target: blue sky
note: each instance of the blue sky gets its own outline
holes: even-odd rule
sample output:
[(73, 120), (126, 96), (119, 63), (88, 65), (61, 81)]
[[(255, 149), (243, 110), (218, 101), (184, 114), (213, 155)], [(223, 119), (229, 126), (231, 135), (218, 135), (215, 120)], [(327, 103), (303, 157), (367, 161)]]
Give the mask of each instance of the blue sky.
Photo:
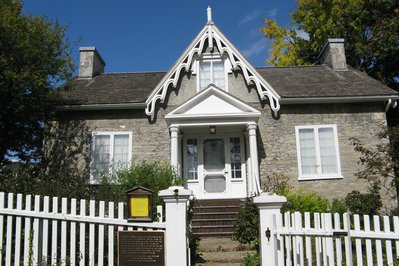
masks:
[(24, 6), (24, 14), (45, 15), (53, 20), (57, 19), (61, 24), (68, 25), (67, 36), (73, 49), (73, 59), (78, 63), (78, 52), (79, 46), (96, 46), (106, 62), (106, 72), (132, 72), (155, 71), (167, 71), (206, 23), (206, 10), (208, 5), (212, 7), (213, 20), (218, 27), (254, 66), (264, 66), (268, 53), (269, 42), (258, 30), (263, 24), (263, 18), (276, 19), (280, 25), (289, 25), (289, 13), (295, 10), (295, 0), (252, 0), (246, 1), (228, 0), (207, 1), (203, 0), (143, 1), (118, 0), (114, 1), (96, 0), (26, 0)]

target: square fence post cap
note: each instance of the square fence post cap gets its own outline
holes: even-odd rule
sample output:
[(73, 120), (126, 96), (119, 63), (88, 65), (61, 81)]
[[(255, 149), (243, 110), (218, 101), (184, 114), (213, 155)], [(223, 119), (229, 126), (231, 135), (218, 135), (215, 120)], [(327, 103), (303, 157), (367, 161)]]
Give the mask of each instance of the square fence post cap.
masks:
[(167, 189), (159, 191), (158, 194), (161, 198), (187, 198), (187, 199), (192, 195), (192, 191), (183, 187), (184, 186), (172, 186)]
[(282, 205), (287, 202), (287, 201), (286, 197), (277, 195), (276, 194), (266, 193), (261, 193), (261, 194), (253, 199), (256, 206), (257, 205), (259, 207), (281, 207), (281, 205)]

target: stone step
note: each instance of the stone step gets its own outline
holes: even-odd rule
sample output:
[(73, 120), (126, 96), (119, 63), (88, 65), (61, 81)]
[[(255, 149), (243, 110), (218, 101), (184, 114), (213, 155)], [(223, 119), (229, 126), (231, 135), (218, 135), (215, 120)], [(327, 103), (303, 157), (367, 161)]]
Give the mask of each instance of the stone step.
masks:
[(192, 226), (221, 226), (225, 225), (234, 226), (235, 220), (237, 219), (233, 218), (229, 218), (225, 219), (193, 219), (192, 222)]
[(208, 200), (199, 200), (195, 201), (194, 206), (198, 207), (203, 206), (240, 206), (240, 204), (242, 200), (240, 199), (212, 199)]
[(235, 221), (237, 217), (241, 200), (237, 199), (220, 199), (216, 200), (199, 200), (194, 203), (193, 208), (192, 226), (192, 230), (195, 235), (202, 236), (231, 236), (233, 231)]
[(196, 207), (193, 207), (195, 213), (206, 213), (219, 212), (223, 213), (224, 212), (238, 212), (239, 210), (239, 206), (200, 206)]
[(226, 235), (226, 233), (228, 233), (232, 234), (234, 226), (232, 225), (210, 225), (206, 226), (206, 225), (204, 226), (192, 226), (192, 230), (195, 235), (198, 233), (225, 233), (222, 235)]
[(221, 251), (236, 251), (253, 250), (253, 247), (246, 245), (241, 244), (237, 241), (233, 240), (229, 237), (202, 237), (199, 245), (198, 250), (202, 252)]
[(207, 265), (207, 263), (241, 263), (244, 257), (248, 254), (254, 254), (257, 252), (253, 251), (222, 251), (218, 252), (204, 252), (201, 257), (205, 260), (204, 265)]
[(241, 263), (233, 263), (235, 262), (229, 263), (230, 262), (222, 263), (218, 262), (214, 263), (210, 262), (208, 263), (203, 263), (195, 264), (198, 266), (241, 266)]
[(238, 214), (237, 212), (226, 212), (222, 213), (218, 212), (200, 213), (195, 213), (194, 211), (193, 220), (204, 219), (236, 219), (236, 218)]
[(204, 262), (198, 263), (195, 265), (212, 266), (236, 266), (241, 265), (242, 258), (248, 254), (254, 254), (255, 250), (248, 245), (242, 245), (237, 241), (232, 240), (230, 237), (202, 237), (199, 245), (198, 250), (202, 255)]

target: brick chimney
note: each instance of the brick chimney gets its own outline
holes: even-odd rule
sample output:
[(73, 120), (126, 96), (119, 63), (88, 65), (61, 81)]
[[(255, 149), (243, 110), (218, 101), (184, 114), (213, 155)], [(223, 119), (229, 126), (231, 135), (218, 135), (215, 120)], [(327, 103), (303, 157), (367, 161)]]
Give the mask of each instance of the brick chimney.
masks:
[(92, 78), (104, 72), (105, 63), (101, 56), (95, 47), (80, 47), (79, 50), (80, 54), (79, 73), (79, 78)]
[(333, 70), (338, 71), (344, 71), (348, 70), (346, 62), (346, 59), (344, 46), (345, 40), (341, 38), (335, 38), (333, 39), (328, 39), (323, 48), (320, 54), (318, 59), (320, 64), (325, 64), (332, 68)]

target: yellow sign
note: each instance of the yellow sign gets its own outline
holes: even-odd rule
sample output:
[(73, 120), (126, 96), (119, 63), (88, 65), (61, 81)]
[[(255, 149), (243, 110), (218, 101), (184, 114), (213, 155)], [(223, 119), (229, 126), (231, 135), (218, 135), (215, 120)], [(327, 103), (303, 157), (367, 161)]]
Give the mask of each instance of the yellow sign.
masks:
[(133, 217), (148, 217), (149, 215), (149, 201), (148, 197), (134, 197), (130, 198), (130, 208), (131, 208), (130, 212)]

